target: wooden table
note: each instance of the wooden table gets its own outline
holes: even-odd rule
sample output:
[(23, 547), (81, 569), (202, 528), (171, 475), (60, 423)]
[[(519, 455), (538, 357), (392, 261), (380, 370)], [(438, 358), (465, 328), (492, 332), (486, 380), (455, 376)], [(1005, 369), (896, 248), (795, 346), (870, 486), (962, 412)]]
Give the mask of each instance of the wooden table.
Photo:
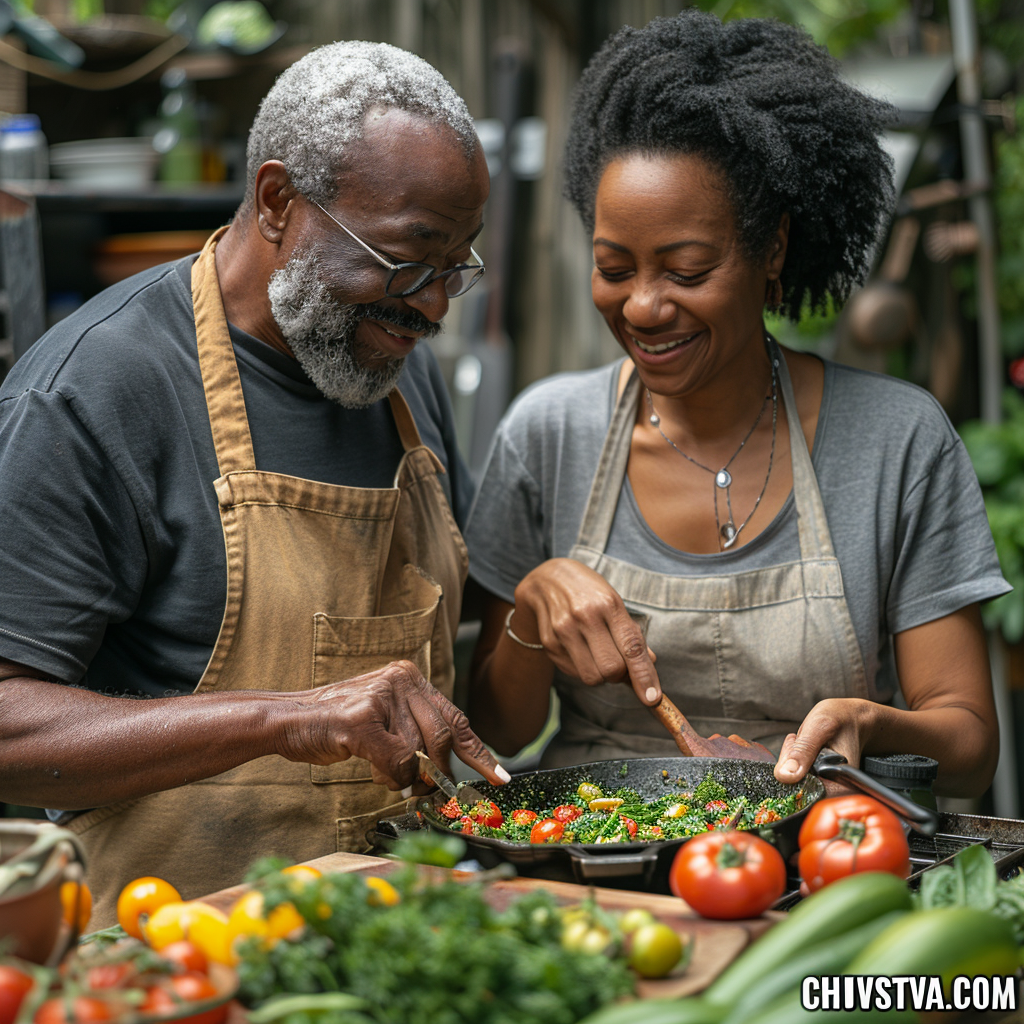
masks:
[[(487, 890), (489, 899), (498, 909), (506, 906), (519, 895), (539, 889), (549, 892), (561, 906), (579, 902), (592, 892), (599, 906), (611, 910), (622, 911), (638, 907), (649, 910), (656, 918), (672, 927), (685, 940), (693, 943), (692, 957), (686, 971), (679, 976), (639, 983), (637, 993), (642, 998), (683, 996), (702, 991), (755, 938), (763, 933), (786, 914), (769, 911), (760, 918), (738, 921), (709, 921), (697, 916), (684, 901), (675, 897), (615, 889), (591, 888), (578, 884), (519, 877), (490, 883)], [(400, 866), (390, 859), (341, 852), (306, 862), (324, 873), (356, 873), (385, 878)], [(204, 901), (226, 912), (248, 888), (244, 883), (205, 897)], [(470, 872), (454, 872), (455, 877), (470, 882), (476, 877)]]

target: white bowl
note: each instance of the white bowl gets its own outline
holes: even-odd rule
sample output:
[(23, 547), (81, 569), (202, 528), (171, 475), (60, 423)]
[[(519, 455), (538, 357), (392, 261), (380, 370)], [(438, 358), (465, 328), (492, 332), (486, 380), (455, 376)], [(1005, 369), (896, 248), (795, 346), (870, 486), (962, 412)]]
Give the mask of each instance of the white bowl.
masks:
[(154, 180), (160, 156), (153, 147), (151, 137), (135, 138), (105, 138), (55, 144), (50, 147), (50, 168), (53, 176), (84, 186), (106, 189), (127, 189), (143, 187)]

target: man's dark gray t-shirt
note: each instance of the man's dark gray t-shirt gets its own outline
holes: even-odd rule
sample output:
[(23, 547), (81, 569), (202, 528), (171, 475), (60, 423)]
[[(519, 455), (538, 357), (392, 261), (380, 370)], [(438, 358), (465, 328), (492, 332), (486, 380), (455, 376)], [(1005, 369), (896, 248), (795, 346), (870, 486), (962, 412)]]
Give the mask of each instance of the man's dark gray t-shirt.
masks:
[[(0, 657), (105, 693), (159, 696), (192, 691), (203, 673), (219, 631), (227, 592), (224, 545), (213, 482), (219, 475), (199, 369), (190, 285), (192, 257), (142, 273), (106, 290), (52, 330), (17, 363), (0, 390)], [(391, 488), (403, 449), (386, 399), (364, 410), (347, 410), (323, 397), (294, 360), (232, 326), (231, 331), (248, 415), (257, 469), (340, 485)], [(443, 378), (431, 351), (420, 344), (408, 358), (399, 384), (423, 438), (448, 470), (442, 482), (460, 525), (472, 496), (472, 482), (457, 452), (453, 420)]]

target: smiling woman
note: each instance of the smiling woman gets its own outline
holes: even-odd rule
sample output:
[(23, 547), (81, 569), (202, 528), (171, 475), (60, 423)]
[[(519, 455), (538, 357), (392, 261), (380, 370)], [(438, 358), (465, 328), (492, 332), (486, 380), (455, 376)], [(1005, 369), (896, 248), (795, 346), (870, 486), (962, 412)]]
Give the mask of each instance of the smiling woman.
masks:
[[(554, 685), (560, 698), (560, 730), (543, 755), (546, 766), (675, 752), (674, 743), (647, 711), (667, 693), (702, 734), (738, 734), (781, 753), (777, 778), (796, 782), (826, 744), (857, 764), (863, 752), (913, 752), (936, 757), (946, 792), (980, 792), (996, 764), (995, 718), (977, 602), (1005, 591), (973, 472), (954, 431), (932, 396), (910, 385), (783, 349), (764, 330), (766, 307), (795, 319), (806, 304), (841, 303), (864, 277), (893, 200), (890, 164), (877, 141), (888, 109), (844, 84), (830, 55), (797, 28), (757, 18), (727, 23), (691, 9), (615, 35), (594, 58), (580, 81), (566, 155), (566, 192), (593, 236), (592, 299), (627, 358), (609, 367), (545, 380), (520, 397), (499, 428), (467, 530), (472, 574), (489, 595), (475, 664), (470, 716), (482, 736), (504, 752), (515, 751), (540, 731)], [(911, 710), (891, 706), (898, 686)]]

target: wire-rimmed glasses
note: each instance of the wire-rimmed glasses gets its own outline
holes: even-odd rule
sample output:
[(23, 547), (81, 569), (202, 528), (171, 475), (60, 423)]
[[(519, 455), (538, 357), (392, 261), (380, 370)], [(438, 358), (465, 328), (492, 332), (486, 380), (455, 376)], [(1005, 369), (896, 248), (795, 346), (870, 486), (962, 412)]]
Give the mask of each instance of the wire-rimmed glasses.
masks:
[(385, 294), (389, 297), (406, 297), (420, 290), (439, 279), (444, 279), (446, 293), (450, 299), (462, 295), (478, 282), (485, 272), (485, 268), (479, 256), (471, 246), (470, 251), (475, 264), (463, 264), (441, 271), (431, 265), (418, 262), (392, 263), (372, 248), (316, 201), (309, 200), (316, 206), (378, 262), (390, 271), (385, 287)]

